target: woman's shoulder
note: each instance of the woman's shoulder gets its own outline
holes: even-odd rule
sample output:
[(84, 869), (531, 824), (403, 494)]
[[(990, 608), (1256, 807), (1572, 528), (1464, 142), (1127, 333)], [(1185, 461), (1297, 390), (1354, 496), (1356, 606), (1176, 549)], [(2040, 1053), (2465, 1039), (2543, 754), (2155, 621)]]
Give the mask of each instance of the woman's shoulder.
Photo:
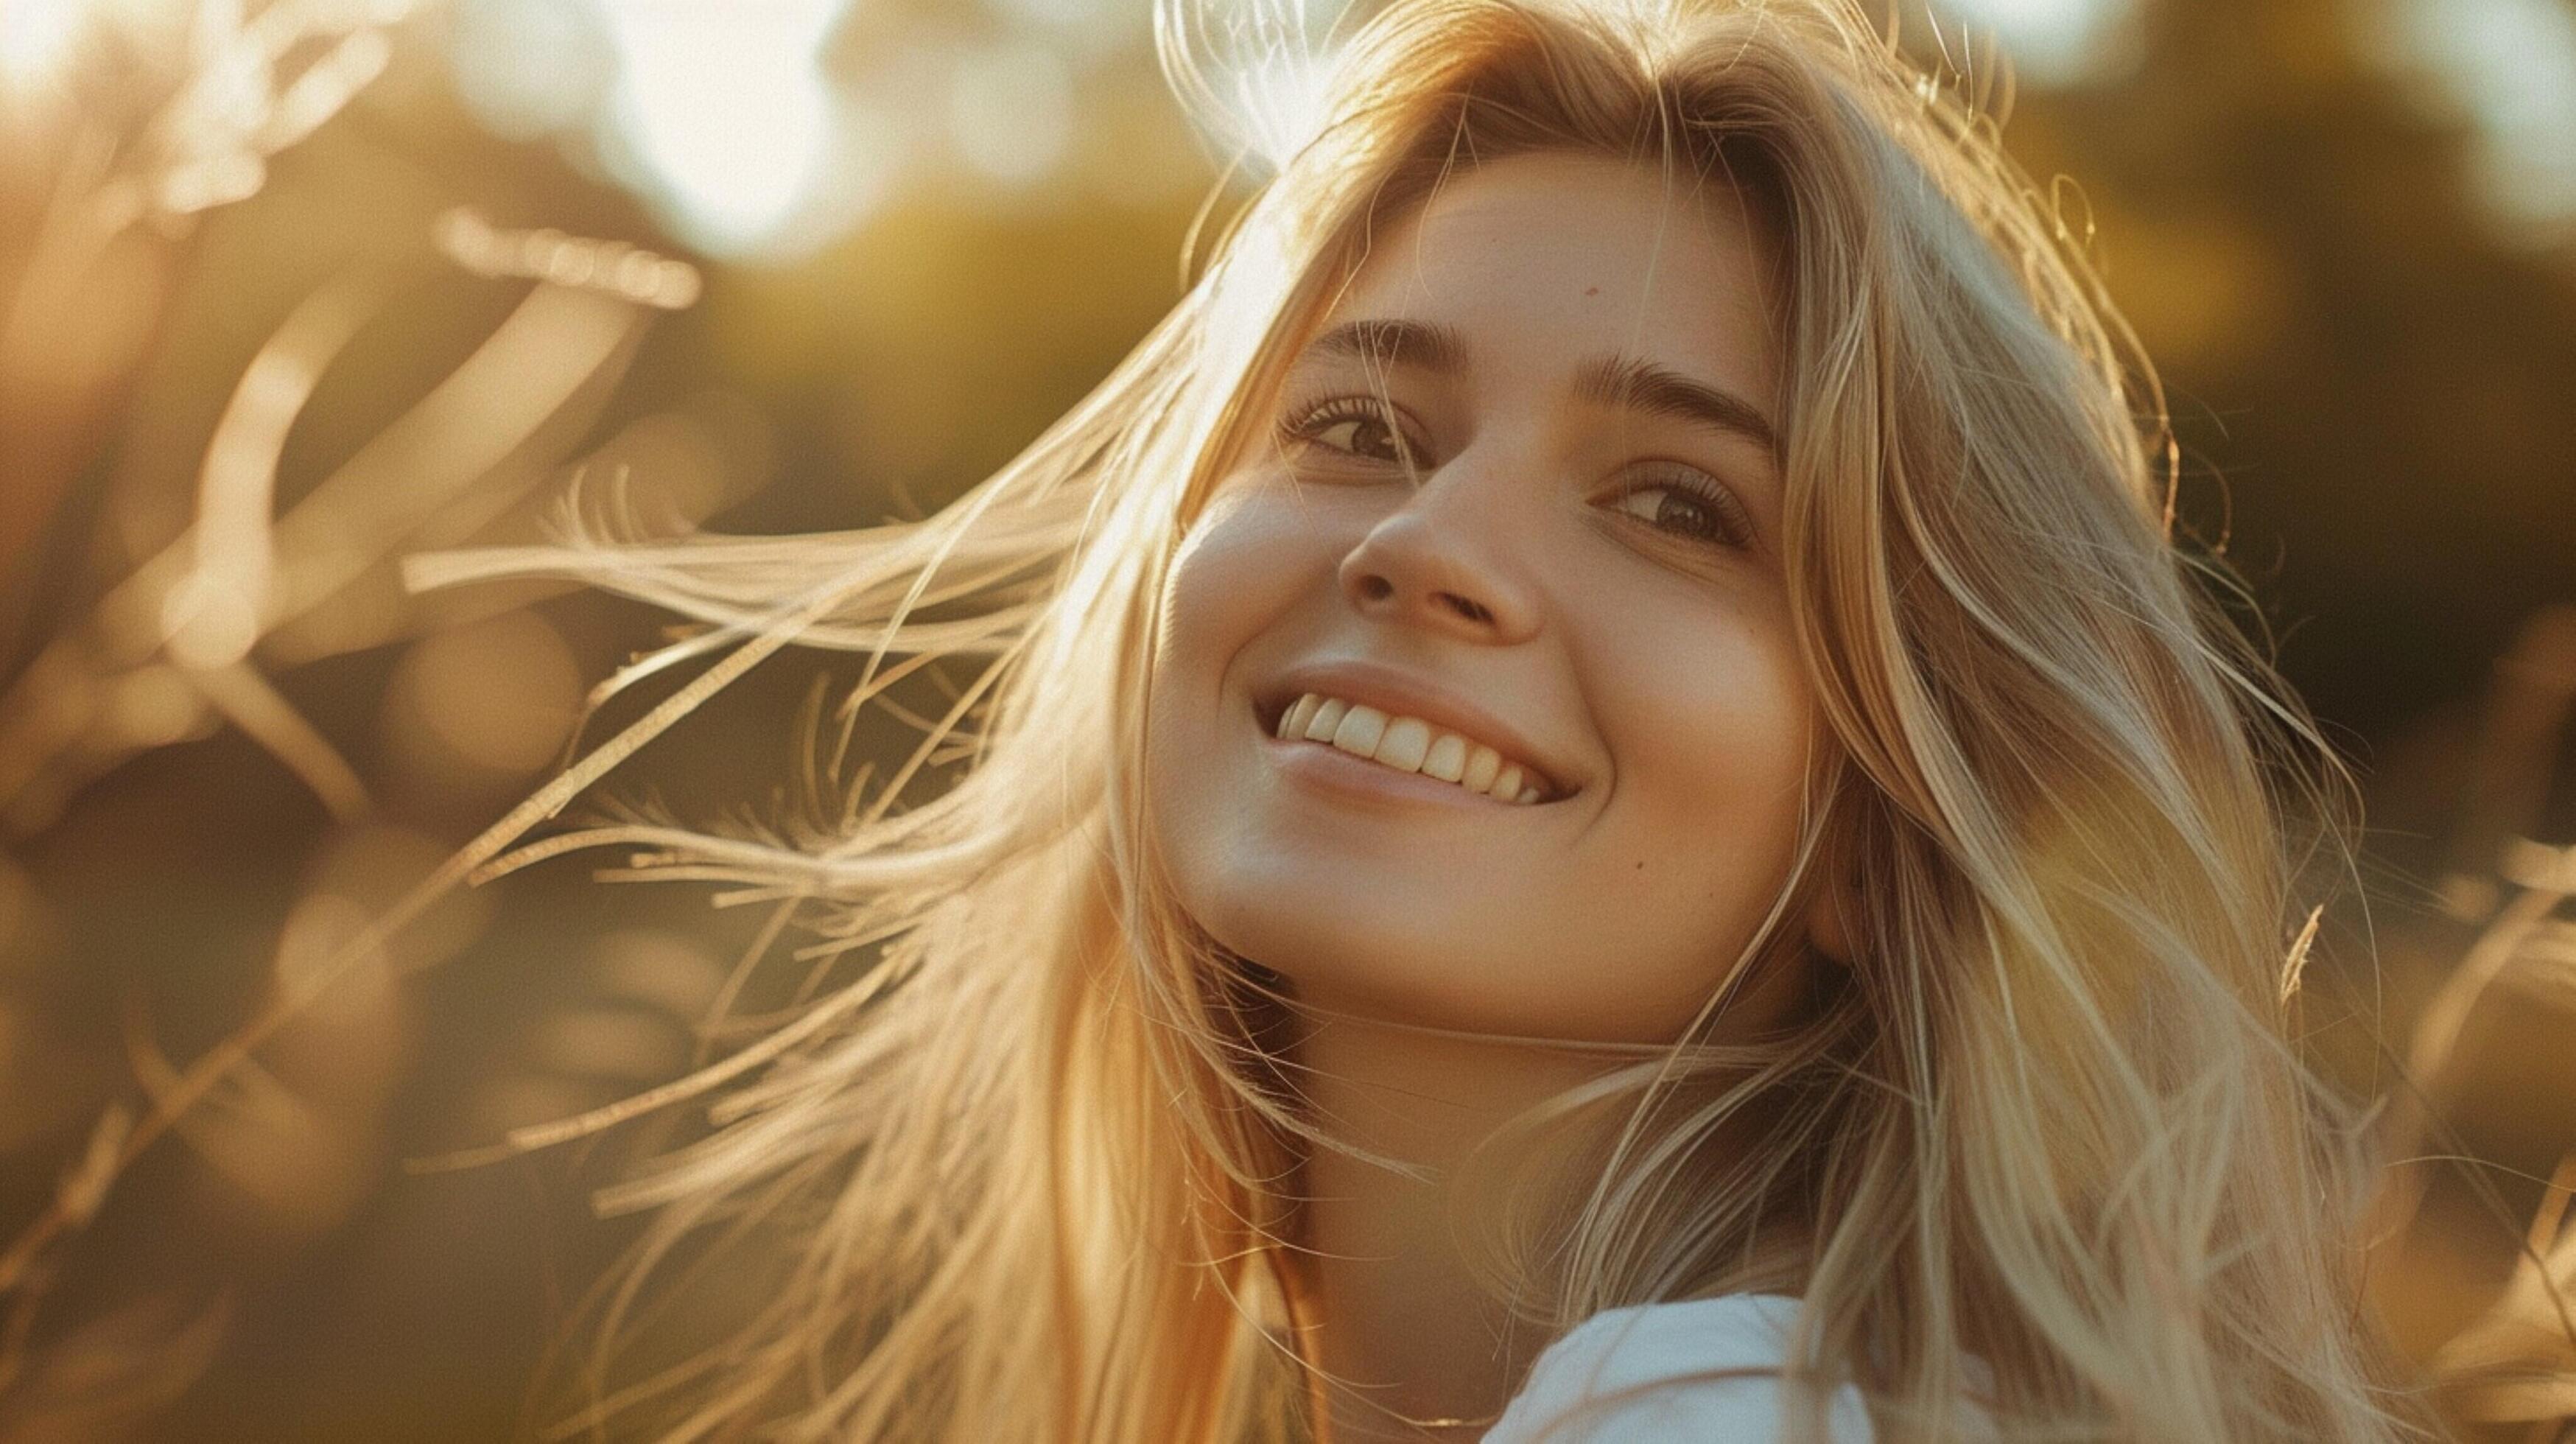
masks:
[[(1741, 1294), (1608, 1310), (1577, 1325), (1543, 1352), (1503, 1416), (1485, 1438), (1487, 1444), (1631, 1444), (1678, 1439), (1773, 1440), (1786, 1438), (1793, 1393), (1783, 1374), (1799, 1300), (1781, 1295)], [(1830, 1444), (1867, 1444), (1873, 1437), (1866, 1408), (1857, 1389), (1843, 1384), (1830, 1394), (1822, 1421)]]

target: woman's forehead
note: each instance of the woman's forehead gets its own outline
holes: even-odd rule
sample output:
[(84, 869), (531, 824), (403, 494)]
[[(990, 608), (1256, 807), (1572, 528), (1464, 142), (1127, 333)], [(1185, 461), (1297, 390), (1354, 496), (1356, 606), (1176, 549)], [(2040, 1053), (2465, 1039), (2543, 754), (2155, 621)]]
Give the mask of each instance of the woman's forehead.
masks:
[(1350, 278), (1307, 338), (1303, 360), (1357, 323), (1402, 323), (1406, 334), (1443, 343), (1405, 358), (1500, 382), (1561, 383), (1583, 362), (1614, 353), (1668, 369), (1771, 410), (1778, 364), (1768, 295), (1766, 242), (1735, 189), (1722, 178), (1667, 175), (1642, 164), (1573, 152), (1539, 152), (1489, 162), (1450, 178), (1426, 200), (1374, 230)]

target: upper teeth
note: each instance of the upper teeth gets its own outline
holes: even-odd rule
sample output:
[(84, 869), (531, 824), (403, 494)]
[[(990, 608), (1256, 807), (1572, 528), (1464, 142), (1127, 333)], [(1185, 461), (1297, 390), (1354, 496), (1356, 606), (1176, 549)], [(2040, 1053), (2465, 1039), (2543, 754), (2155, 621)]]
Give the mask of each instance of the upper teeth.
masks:
[(1346, 753), (1387, 766), (1448, 781), (1508, 803), (1531, 804), (1542, 798), (1541, 781), (1534, 772), (1504, 758), (1496, 749), (1412, 717), (1393, 716), (1369, 706), (1310, 692), (1302, 695), (1281, 717), (1276, 736), (1325, 742)]

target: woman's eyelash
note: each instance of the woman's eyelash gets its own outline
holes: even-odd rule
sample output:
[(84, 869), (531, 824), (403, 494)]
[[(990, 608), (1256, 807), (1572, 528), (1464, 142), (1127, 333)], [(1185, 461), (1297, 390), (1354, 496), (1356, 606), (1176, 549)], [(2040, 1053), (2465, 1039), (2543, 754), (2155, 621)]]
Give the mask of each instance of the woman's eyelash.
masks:
[[(1282, 443), (1319, 442), (1331, 449), (1364, 459), (1415, 465), (1422, 451), (1405, 434), (1392, 407), (1371, 397), (1335, 397), (1293, 410), (1279, 424), (1278, 433)], [(1359, 444), (1339, 445), (1324, 439), (1333, 428), (1347, 424), (1354, 425), (1353, 442), (1370, 427), (1383, 428), (1393, 455), (1373, 455)]]
[[(1741, 501), (1720, 483), (1689, 469), (1670, 468), (1658, 471), (1648, 479), (1619, 493), (1611, 503), (1615, 508), (1669, 534), (1708, 541), (1733, 549), (1748, 547), (1754, 535), (1751, 519)], [(1668, 506), (1660, 504), (1642, 512), (1628, 506), (1630, 500), (1659, 492), (1677, 494), (1686, 501), (1669, 523), (1666, 519)], [(1702, 520), (1695, 524), (1688, 519), (1694, 509)]]

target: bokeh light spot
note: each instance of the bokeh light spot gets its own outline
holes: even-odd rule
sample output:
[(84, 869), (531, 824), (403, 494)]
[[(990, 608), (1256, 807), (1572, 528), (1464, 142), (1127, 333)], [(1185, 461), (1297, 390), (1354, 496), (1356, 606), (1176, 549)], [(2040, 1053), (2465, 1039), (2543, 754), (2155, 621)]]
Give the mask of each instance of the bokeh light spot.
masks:
[(387, 724), (395, 749), (416, 767), (433, 774), (459, 769), (514, 775), (534, 774), (554, 759), (574, 719), (582, 690), (578, 666), (560, 636), (538, 617), (520, 612), (430, 636), (415, 646), (400, 665), (387, 697)]
[[(2039, 85), (2068, 85), (2098, 77), (2122, 57), (2125, 28), (2134, 17), (2135, 0), (1939, 0), (1938, 9), (1949, 19), (1966, 24), (1971, 32), (1988, 31), (2008, 52), (2020, 78)], [(1967, 59), (1953, 34), (1950, 53), (1957, 62)]]
[(2364, 13), (2371, 22), (2366, 37), (2392, 67), (2422, 82), (2421, 101), (2464, 117), (2476, 132), (2475, 181), (2482, 198), (2508, 235), (2546, 245), (2563, 237), (2576, 223), (2576, 11), (2560, 0), (2386, 0)]
[(820, 230), (848, 222), (872, 196), (877, 158), (858, 151), (866, 120), (823, 72), (823, 47), (850, 0), (461, 0), (449, 33), (448, 57), (460, 98), (487, 129), (510, 139), (581, 138), (618, 181), (655, 204), (673, 231), (711, 254), (771, 258), (810, 246)]
[(835, 103), (819, 70), (819, 48), (847, 0), (769, 0), (743, 5), (683, 5), (661, 0), (608, 0), (604, 13), (620, 66), (614, 155), (634, 180), (659, 193), (675, 210), (681, 227), (712, 251), (747, 251), (784, 229), (812, 189), (828, 143)]
[(605, 25), (588, 0), (460, 0), (450, 25), (450, 59), (460, 96), (484, 127), (507, 139), (526, 141), (568, 130), (584, 122), (599, 106), (614, 78), (614, 59)]
[(1036, 45), (1012, 45), (967, 53), (957, 63), (950, 88), (950, 131), (959, 153), (973, 168), (1008, 184), (1024, 184), (1042, 178), (1060, 163), (1068, 148), (1074, 120), (1071, 76), (1063, 59)]
[(84, 18), (82, 0), (11, 0), (0, 6), (0, 78), (12, 90), (34, 87), (54, 77), (76, 45)]

